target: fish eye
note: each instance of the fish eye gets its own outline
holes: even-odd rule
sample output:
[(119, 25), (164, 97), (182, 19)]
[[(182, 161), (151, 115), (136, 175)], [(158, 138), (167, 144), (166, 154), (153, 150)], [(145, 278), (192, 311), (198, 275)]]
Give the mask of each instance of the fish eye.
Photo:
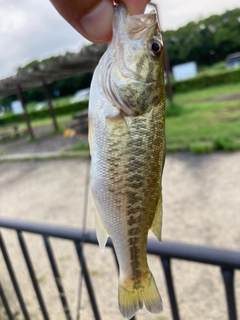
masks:
[(161, 43), (157, 40), (153, 39), (150, 43), (150, 49), (152, 54), (157, 57), (160, 56), (163, 50), (163, 47), (162, 43)]
[(153, 42), (152, 45), (152, 50), (154, 53), (158, 53), (160, 49), (160, 48), (159, 44), (157, 42)]

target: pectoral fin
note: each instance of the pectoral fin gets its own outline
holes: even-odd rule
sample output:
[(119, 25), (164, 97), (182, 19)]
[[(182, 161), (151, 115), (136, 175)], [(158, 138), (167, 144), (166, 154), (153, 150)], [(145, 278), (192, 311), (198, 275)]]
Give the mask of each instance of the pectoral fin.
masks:
[(97, 237), (100, 248), (102, 252), (104, 251), (107, 240), (109, 235), (108, 234), (105, 228), (98, 211), (96, 209), (95, 213), (96, 229), (96, 231)]
[(162, 190), (161, 190), (155, 214), (154, 218), (152, 223), (151, 230), (161, 243), (161, 238), (162, 220)]

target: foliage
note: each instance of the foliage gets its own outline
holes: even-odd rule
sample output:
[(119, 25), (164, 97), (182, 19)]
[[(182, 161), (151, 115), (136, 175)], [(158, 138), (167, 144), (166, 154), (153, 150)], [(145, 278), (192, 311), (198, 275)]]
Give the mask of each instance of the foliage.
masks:
[(188, 91), (201, 89), (206, 88), (213, 86), (215, 86), (232, 83), (240, 83), (240, 68), (237, 69), (231, 70), (230, 70), (211, 74), (211, 73), (200, 75), (194, 78), (189, 79), (187, 80), (175, 82), (172, 83), (174, 93), (175, 92), (184, 92)]
[[(90, 85), (92, 77), (92, 72), (87, 72), (89, 73), (84, 73), (72, 78), (68, 79), (63, 79), (55, 82), (49, 85), (49, 90), (53, 99), (54, 96), (54, 92), (58, 92), (62, 96), (72, 95), (78, 90), (90, 87)], [(24, 95), (24, 101), (27, 103), (31, 101), (42, 101), (46, 99), (44, 92), (43, 87), (37, 87), (39, 88), (34, 88), (24, 92), (23, 97)]]
[[(75, 113), (83, 110), (87, 108), (88, 106), (88, 101), (80, 101), (82, 102), (77, 102), (73, 104), (54, 107), (54, 109), (56, 116), (63, 115), (71, 113)], [(0, 125), (4, 125), (6, 124), (24, 122), (24, 118), (22, 114), (15, 114), (17, 115), (3, 116), (0, 120)], [(35, 111), (31, 111), (28, 113), (30, 121), (38, 119), (43, 119), (48, 118), (50, 117), (49, 110), (47, 109), (41, 109), (43, 110)]]
[(226, 69), (226, 65), (225, 61), (222, 61), (218, 62), (212, 65), (211, 67), (207, 66), (203, 65), (205, 66), (200, 66), (198, 69), (198, 75), (211, 74), (213, 74), (227, 70)]
[(17, 73), (20, 74), (20, 73), (29, 69), (33, 68), (33, 69), (37, 67), (41, 64), (43, 63), (47, 63), (53, 61), (62, 57), (62, 55), (58, 55), (60, 56), (52, 56), (48, 58), (44, 59), (40, 61), (36, 60), (34, 60), (22, 67), (21, 66), (17, 68)]
[(188, 61), (196, 61), (198, 65), (211, 65), (217, 62), (225, 60), (226, 56), (229, 54), (240, 51), (240, 7), (231, 11), (227, 11), (221, 15), (213, 15), (197, 22), (190, 22), (186, 25), (176, 30), (169, 30), (164, 33), (164, 38), (168, 52), (170, 63), (172, 66), (178, 64), (184, 63)]
[(92, 72), (87, 72), (89, 73), (85, 73), (73, 78), (60, 80), (60, 81), (55, 82), (51, 85), (52, 89), (52, 91), (55, 90), (59, 91), (61, 95), (62, 96), (71, 95), (75, 93), (77, 91), (85, 88), (89, 88), (91, 83), (92, 77)]
[(10, 105), (12, 101), (17, 100), (17, 95), (15, 94), (11, 94), (13, 95), (3, 97), (1, 98), (0, 96), (0, 105), (2, 105), (6, 108), (8, 109), (6, 110), (10, 110)]

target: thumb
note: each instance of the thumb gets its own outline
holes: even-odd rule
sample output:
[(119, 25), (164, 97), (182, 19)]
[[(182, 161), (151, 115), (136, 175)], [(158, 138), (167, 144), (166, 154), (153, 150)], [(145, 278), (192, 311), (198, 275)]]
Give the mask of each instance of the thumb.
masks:
[(81, 34), (90, 41), (97, 43), (104, 43), (108, 42), (111, 38), (112, 34), (112, 22), (114, 11), (113, 4), (111, 0), (78, 0), (80, 1), (72, 0), (51, 0), (52, 3), (57, 10), (62, 16), (71, 25)]
[(147, 3), (151, 2), (149, 1), (151, 0), (116, 0), (116, 2), (118, 2), (120, 1), (124, 3), (126, 7), (129, 14), (131, 15), (140, 14), (144, 13)]
[(80, 20), (80, 25), (82, 29), (83, 33), (82, 34), (89, 40), (93, 42), (100, 43), (104, 43), (110, 41), (112, 34), (112, 22), (114, 11), (113, 3), (108, 0), (104, 0), (100, 1), (94, 1), (98, 4), (93, 7), (91, 11)]
[[(107, 0), (95, 1), (97, 0), (92, 0), (89, 2), (96, 3), (96, 4), (90, 12), (86, 16), (81, 19), (81, 26), (86, 38), (94, 42), (102, 43), (107, 42), (111, 39), (112, 33), (112, 21), (114, 13), (113, 1)], [(121, 0), (125, 5), (129, 14), (131, 15), (136, 14), (144, 13), (145, 8), (147, 4), (150, 0)], [(116, 0), (117, 3), (120, 0)]]

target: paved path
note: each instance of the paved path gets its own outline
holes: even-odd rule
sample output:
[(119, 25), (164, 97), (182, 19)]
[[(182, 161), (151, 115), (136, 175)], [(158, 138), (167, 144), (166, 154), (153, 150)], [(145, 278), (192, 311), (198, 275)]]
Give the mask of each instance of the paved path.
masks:
[(61, 152), (57, 151), (54, 151), (50, 152), (43, 152), (25, 153), (18, 153), (6, 154), (0, 155), (0, 161), (8, 161), (12, 160), (13, 161), (22, 160), (39, 159), (39, 160), (49, 158), (56, 158), (61, 156)]
[[(169, 154), (166, 160), (163, 182), (164, 216), (163, 227), (163, 239), (196, 244), (208, 245), (240, 250), (240, 152), (236, 153), (216, 153), (198, 156), (187, 153)], [(8, 217), (78, 227), (82, 226), (83, 204), (85, 189), (86, 174), (90, 164), (87, 160), (73, 159), (75, 160), (11, 162), (0, 163), (0, 215)], [(173, 261), (172, 267), (177, 290), (177, 296), (183, 320), (212, 320), (227, 319), (226, 307), (223, 288), (220, 273), (217, 268), (201, 266), (195, 263)], [(104, 320), (121, 320), (117, 306), (117, 274), (111, 253), (108, 249), (102, 254), (98, 248), (93, 246), (86, 246), (85, 251), (97, 296), (99, 306)], [(53, 320), (60, 320), (65, 318), (61, 315), (61, 309), (52, 275), (43, 246), (42, 239), (27, 235), (26, 239), (34, 262), (38, 279)], [(72, 312), (75, 318), (77, 300), (77, 292), (78, 266), (74, 248), (70, 243), (53, 240), (52, 243), (55, 250)], [(4, 235), (29, 309), (33, 315), (33, 319), (41, 319), (41, 315), (31, 286), (24, 262), (21, 257), (19, 246), (17, 242), (16, 235), (8, 231), (3, 231)], [(153, 257), (149, 257), (149, 263), (158, 285), (163, 298), (165, 310), (161, 317), (149, 314), (144, 310), (138, 313), (137, 320), (171, 320), (171, 315), (163, 275), (159, 260)], [(0, 254), (0, 277), (16, 310), (19, 310)], [(83, 299), (82, 319), (93, 319), (87, 295), (84, 288)], [(94, 228), (94, 206), (92, 196), (89, 196), (87, 222), (87, 228)], [(240, 272), (237, 272), (235, 279), (237, 300), (240, 301)], [(240, 315), (240, 304), (237, 309)], [(21, 313), (16, 319), (21, 319)]]

